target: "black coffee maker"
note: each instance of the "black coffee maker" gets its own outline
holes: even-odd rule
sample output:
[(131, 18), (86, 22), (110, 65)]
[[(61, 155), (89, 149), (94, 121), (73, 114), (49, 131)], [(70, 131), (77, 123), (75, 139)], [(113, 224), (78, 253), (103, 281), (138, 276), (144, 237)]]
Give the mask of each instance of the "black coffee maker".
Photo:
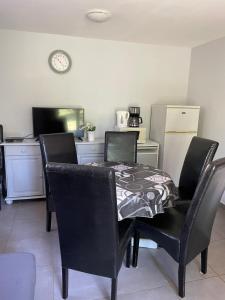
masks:
[(140, 107), (129, 107), (129, 113), (128, 126), (131, 127), (139, 127), (139, 125), (143, 123), (142, 118), (140, 116)]

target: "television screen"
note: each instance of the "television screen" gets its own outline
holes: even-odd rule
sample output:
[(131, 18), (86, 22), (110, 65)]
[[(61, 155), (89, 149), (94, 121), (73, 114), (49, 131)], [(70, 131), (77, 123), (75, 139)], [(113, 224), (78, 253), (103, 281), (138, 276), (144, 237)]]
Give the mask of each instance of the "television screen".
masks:
[(84, 124), (84, 109), (80, 108), (56, 108), (36, 107), (32, 107), (33, 125), (33, 131), (34, 137), (37, 137), (41, 134), (59, 133), (68, 132), (73, 132), (76, 137), (83, 137), (83, 130), (79, 130)]

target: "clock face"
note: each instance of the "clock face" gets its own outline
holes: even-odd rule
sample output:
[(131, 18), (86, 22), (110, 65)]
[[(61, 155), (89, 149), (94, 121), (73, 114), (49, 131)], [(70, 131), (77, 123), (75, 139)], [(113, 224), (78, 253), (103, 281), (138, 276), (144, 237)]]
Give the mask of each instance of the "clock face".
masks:
[(65, 73), (69, 71), (71, 67), (72, 63), (72, 61), (70, 57), (65, 51), (61, 50), (54, 50), (50, 55), (48, 61), (51, 68), (54, 72), (59, 73)]

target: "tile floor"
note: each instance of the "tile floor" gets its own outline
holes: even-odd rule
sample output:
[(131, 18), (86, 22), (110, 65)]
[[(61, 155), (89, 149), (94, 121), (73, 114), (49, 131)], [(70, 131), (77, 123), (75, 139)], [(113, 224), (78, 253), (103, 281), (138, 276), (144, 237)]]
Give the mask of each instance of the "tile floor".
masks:
[[(37, 272), (37, 276), (35, 300), (57, 300), (61, 299), (61, 280), (60, 257), (55, 217), (53, 220), (53, 230), (49, 233), (45, 233), (45, 202), (34, 200), (32, 201), (19, 201), (10, 206), (3, 205), (0, 215), (0, 252), (16, 252), (21, 251), (33, 253), (36, 258)], [(178, 299), (176, 286), (177, 282), (177, 265), (167, 254), (163, 249), (141, 249), (139, 259), (139, 265), (137, 269), (122, 267), (119, 275), (118, 288), (118, 300), (171, 300)], [(218, 211), (213, 229), (211, 243), (209, 249), (208, 272), (205, 276), (199, 273), (199, 258), (190, 263), (187, 268), (186, 285), (186, 299), (195, 300), (201, 299), (208, 300), (225, 300), (225, 208), (221, 205)], [(103, 300), (110, 299), (110, 279), (90, 275), (73, 271), (70, 271), (69, 282), (69, 300)]]

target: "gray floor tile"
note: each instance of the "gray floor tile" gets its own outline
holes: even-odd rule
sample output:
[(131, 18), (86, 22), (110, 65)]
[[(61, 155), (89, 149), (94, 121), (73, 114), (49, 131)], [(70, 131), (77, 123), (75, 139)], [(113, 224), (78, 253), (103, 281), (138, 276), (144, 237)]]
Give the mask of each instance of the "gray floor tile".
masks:
[(54, 291), (53, 287), (54, 285), (53, 283), (54, 277), (52, 268), (46, 267), (37, 267), (36, 274), (36, 280), (35, 295), (35, 299), (33, 300), (54, 300)]
[(2, 203), (2, 208), (0, 212), (0, 217), (1, 223), (3, 219), (7, 220), (11, 222), (12, 222), (15, 216), (17, 211), (17, 207), (13, 206), (14, 205), (9, 205)]
[(220, 277), (225, 283), (225, 275), (221, 275)]
[(218, 228), (220, 230), (225, 233), (225, 217), (224, 219), (225, 213), (225, 206), (221, 204), (218, 209), (217, 212), (214, 224), (214, 228)]
[(30, 220), (15, 219), (12, 229), (9, 236), (9, 239), (14, 241), (19, 240), (20, 240), (45, 236), (46, 236), (50, 233), (45, 232), (45, 224), (42, 222), (35, 220), (36, 221)]
[(7, 244), (7, 240), (5, 239), (0, 239), (0, 253), (1, 253), (5, 252), (6, 244)]
[[(177, 293), (176, 290), (175, 290), (169, 286), (162, 286), (164, 287), (154, 288), (155, 289), (141, 291), (128, 294), (118, 295), (118, 300), (140, 300), (144, 299), (149, 300), (176, 300), (180, 299), (178, 295), (175, 293)], [(109, 300), (109, 298), (105, 298), (103, 299), (96, 299), (99, 300)]]
[[(118, 292), (122, 294), (123, 293), (127, 293), (134, 292), (142, 290), (154, 288), (166, 285), (168, 282), (167, 278), (164, 275), (158, 267), (153, 258), (152, 256), (151, 259), (146, 260), (144, 266), (140, 266), (137, 268), (127, 268), (123, 267), (120, 272), (118, 277), (119, 281), (118, 286)], [(140, 251), (140, 255), (142, 254), (141, 253), (145, 251)], [(142, 249), (145, 250), (147, 249)]]
[[(158, 266), (168, 279), (171, 280), (174, 285), (177, 286), (178, 278), (178, 263), (177, 263), (168, 255), (164, 249), (160, 248), (161, 249), (151, 250), (151, 251), (153, 255)], [(210, 277), (217, 276), (217, 275), (212, 269), (209, 265), (208, 269), (207, 274), (204, 274), (204, 275), (200, 273), (200, 262), (196, 259), (195, 259), (187, 265), (186, 272), (186, 282), (197, 280)]]
[(186, 284), (186, 295), (185, 299), (188, 300), (203, 300), (201, 299), (208, 300), (224, 300), (225, 298), (225, 282), (221, 279), (218, 277), (212, 277), (214, 278), (210, 278), (202, 280), (193, 281)]
[[(37, 264), (37, 278), (35, 300), (57, 300), (61, 299), (61, 262), (56, 221), (54, 213), (52, 218), (53, 230), (49, 233), (45, 233), (45, 201), (16, 201), (12, 206), (4, 205), (0, 215), (0, 252), (16, 252), (21, 251), (30, 252), (35, 255)], [(118, 280), (118, 300), (133, 300), (142, 299), (167, 300), (180, 299), (177, 295), (177, 265), (171, 257), (162, 249), (144, 249), (140, 249), (138, 268), (136, 269), (122, 267)], [(205, 275), (200, 274), (200, 261), (199, 257), (187, 266), (186, 287), (186, 299), (191, 300), (205, 300), (224, 299), (225, 289), (225, 209), (221, 206), (217, 213), (215, 225), (214, 224), (209, 251), (209, 260), (208, 273)], [(69, 282), (69, 300), (104, 300), (109, 299), (111, 286), (110, 279), (82, 273), (74, 271), (70, 271)]]
[[(71, 270), (69, 272), (69, 299), (73, 299), (86, 300), (102, 298), (106, 297), (107, 298), (110, 293), (110, 279), (102, 277), (92, 275)], [(61, 270), (59, 269), (54, 275), (54, 299), (56, 300), (61, 299)]]
[[(154, 262), (152, 258), (146, 262), (145, 266), (137, 268), (127, 268), (123, 266), (120, 271), (118, 278), (118, 295), (134, 293), (134, 292), (141, 291), (167, 285), (169, 283), (164, 276), (160, 271)], [(74, 271), (70, 271), (69, 280), (70, 284), (69, 289), (69, 294), (71, 298), (82, 300), (96, 299), (100, 298), (109, 297), (110, 293), (111, 283), (110, 279), (83, 273)], [(56, 272), (54, 281), (55, 285), (55, 297), (57, 300), (60, 296), (61, 288), (61, 269)]]
[(220, 275), (225, 274), (225, 240), (219, 240), (221, 241), (217, 241), (210, 243), (209, 250), (209, 252), (208, 263), (215, 272)]
[(215, 227), (214, 227), (212, 231), (211, 238), (211, 242), (217, 241), (225, 239), (225, 231), (221, 230), (221, 228)]
[(16, 217), (15, 215), (16, 220), (20, 220), (27, 221), (25, 220), (32, 221), (38, 221), (43, 223), (45, 225), (46, 213), (45, 201), (40, 200), (26, 201), (28, 200), (24, 201), (19, 201), (19, 203), (16, 202), (18, 201), (14, 201), (15, 203), (11, 206), (15, 206), (17, 208)]
[(0, 233), (0, 239), (7, 240), (11, 232), (13, 225), (13, 223), (7, 220), (5, 220), (1, 219), (0, 222), (0, 228), (1, 226)]
[(50, 244), (51, 242), (49, 238), (50, 237), (42, 236), (44, 237), (33, 238), (21, 240), (20, 241), (16, 240), (9, 240), (6, 247), (6, 251), (9, 252), (29, 252), (35, 255), (36, 261), (36, 265), (39, 266), (50, 266), (52, 265), (51, 252), (51, 248)]

